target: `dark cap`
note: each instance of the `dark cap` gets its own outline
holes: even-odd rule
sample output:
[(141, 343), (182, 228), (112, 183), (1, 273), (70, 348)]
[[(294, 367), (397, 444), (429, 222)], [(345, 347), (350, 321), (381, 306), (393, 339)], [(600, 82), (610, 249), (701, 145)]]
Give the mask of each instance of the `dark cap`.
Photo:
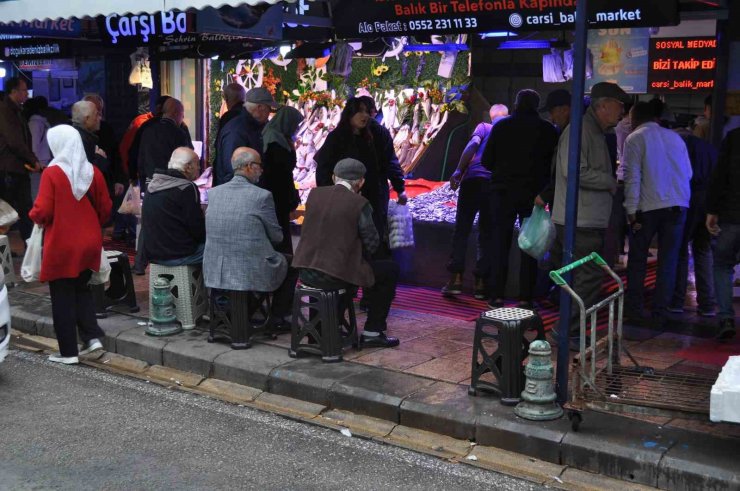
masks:
[(592, 87), (590, 96), (592, 100), (600, 98), (612, 98), (624, 103), (628, 103), (630, 99), (624, 90), (616, 84), (607, 82), (601, 82), (596, 84)]
[(570, 92), (564, 89), (558, 89), (549, 93), (546, 98), (544, 105), (540, 108), (540, 112), (549, 111), (556, 107), (563, 106), (571, 107), (571, 96)]
[(248, 102), (256, 104), (264, 104), (276, 109), (280, 106), (278, 104), (274, 99), (272, 95), (266, 88), (262, 87), (256, 87), (249, 90), (246, 94), (245, 98), (245, 102)]
[(339, 161), (334, 168), (333, 174), (338, 178), (350, 181), (358, 180), (364, 177), (366, 172), (366, 169), (363, 163), (355, 159), (350, 158), (346, 158)]

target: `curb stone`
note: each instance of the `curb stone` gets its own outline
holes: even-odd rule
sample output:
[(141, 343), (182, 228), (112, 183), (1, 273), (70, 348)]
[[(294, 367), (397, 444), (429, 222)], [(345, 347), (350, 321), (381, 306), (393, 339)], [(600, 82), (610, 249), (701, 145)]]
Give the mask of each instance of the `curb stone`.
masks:
[(200, 383), (196, 388), (199, 392), (211, 395), (219, 399), (236, 404), (252, 403), (263, 392), (258, 389), (221, 380), (209, 378)]
[(463, 458), (470, 453), (471, 445), (468, 440), (462, 440), (438, 434), (401, 425), (397, 425), (388, 436), (375, 440), (379, 440), (409, 449), (447, 459), (457, 458), (458, 460)]
[(323, 412), (326, 408), (326, 406), (321, 405), (284, 396), (263, 392), (253, 402), (253, 406), (261, 409), (302, 420), (307, 419), (311, 420)]

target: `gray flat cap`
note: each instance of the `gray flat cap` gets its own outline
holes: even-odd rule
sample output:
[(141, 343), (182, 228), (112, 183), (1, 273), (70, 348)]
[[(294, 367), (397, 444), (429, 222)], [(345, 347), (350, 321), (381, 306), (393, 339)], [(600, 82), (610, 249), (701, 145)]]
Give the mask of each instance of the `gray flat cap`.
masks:
[(274, 99), (271, 93), (266, 88), (262, 87), (256, 87), (251, 89), (247, 92), (245, 97), (245, 101), (257, 104), (263, 104), (268, 105), (274, 109), (280, 106), (277, 103)]
[(366, 169), (363, 163), (355, 159), (350, 158), (346, 158), (339, 161), (334, 168), (334, 175), (338, 178), (351, 181), (358, 180), (364, 177), (366, 172)]

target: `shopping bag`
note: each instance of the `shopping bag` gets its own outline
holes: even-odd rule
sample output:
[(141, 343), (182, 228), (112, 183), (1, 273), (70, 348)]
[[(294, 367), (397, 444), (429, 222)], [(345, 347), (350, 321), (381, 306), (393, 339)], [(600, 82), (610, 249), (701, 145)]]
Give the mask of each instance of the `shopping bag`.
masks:
[(128, 188), (118, 212), (121, 214), (135, 215), (140, 216), (141, 212), (141, 195), (139, 186), (132, 185)]
[(101, 248), (101, 256), (99, 272), (94, 270), (88, 283), (90, 285), (101, 285), (107, 283), (109, 280), (111, 269), (111, 267), (104, 249)]
[(389, 228), (389, 246), (391, 250), (414, 246), (413, 219), (410, 211), (408, 207), (404, 205), (400, 205), (395, 201), (391, 201), (389, 204), (388, 218)]
[(33, 228), (31, 235), (26, 241), (27, 245), (21, 268), (21, 275), (25, 282), (39, 281), (42, 259), (43, 228), (36, 224)]
[(9, 228), (19, 220), (19, 216), (15, 209), (11, 206), (5, 201), (0, 199), (0, 228)]
[(521, 250), (536, 259), (542, 259), (550, 249), (556, 237), (556, 230), (548, 212), (543, 207), (535, 206), (531, 216), (524, 219), (523, 224), (518, 237), (518, 244)]

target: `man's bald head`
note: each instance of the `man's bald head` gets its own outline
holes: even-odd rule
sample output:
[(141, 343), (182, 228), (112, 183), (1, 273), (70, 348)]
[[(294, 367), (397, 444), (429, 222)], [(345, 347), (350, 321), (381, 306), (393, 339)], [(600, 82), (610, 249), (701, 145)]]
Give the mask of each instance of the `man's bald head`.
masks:
[(226, 104), (229, 109), (233, 109), (234, 107), (241, 106), (245, 100), (246, 92), (244, 88), (241, 84), (235, 82), (229, 84), (224, 88), (223, 93), (224, 99)]
[(199, 172), (199, 167), (200, 160), (196, 152), (188, 147), (178, 147), (173, 152), (169, 161), (168, 166), (169, 169), (177, 170), (185, 175), (188, 179), (193, 180), (197, 179)]
[(262, 162), (260, 154), (254, 149), (247, 147), (239, 147), (233, 152), (231, 160), (231, 164), (235, 174), (241, 175), (247, 178), (250, 182), (255, 183), (258, 181), (262, 173)]
[(175, 121), (177, 125), (181, 125), (184, 119), (184, 107), (182, 103), (178, 100), (174, 98), (170, 98), (163, 104), (163, 117)]

